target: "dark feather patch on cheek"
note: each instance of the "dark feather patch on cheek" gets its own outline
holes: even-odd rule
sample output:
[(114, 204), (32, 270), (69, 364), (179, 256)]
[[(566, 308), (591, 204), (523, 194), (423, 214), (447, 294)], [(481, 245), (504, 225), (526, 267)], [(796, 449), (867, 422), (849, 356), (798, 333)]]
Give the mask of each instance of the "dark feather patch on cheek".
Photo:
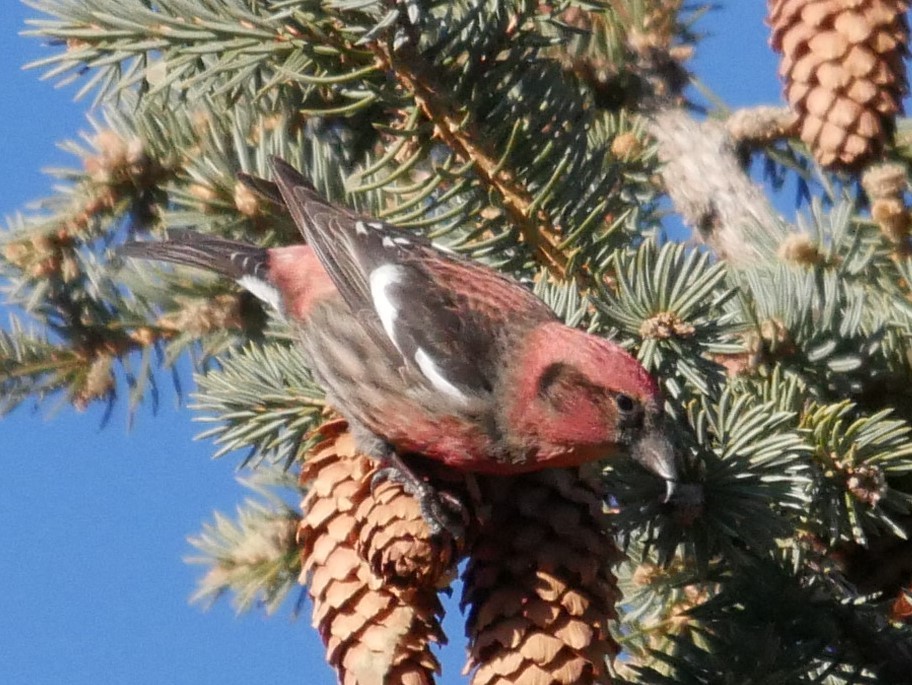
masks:
[(568, 368), (566, 364), (556, 362), (547, 366), (541, 374), (538, 380), (537, 389), (537, 394), (544, 399), (548, 399), (552, 393), (555, 385)]
[(555, 362), (546, 367), (539, 377), (537, 387), (537, 393), (540, 398), (547, 403), (552, 410), (559, 413), (565, 413), (573, 410), (585, 396), (585, 390), (590, 385), (584, 375), (570, 365), (560, 362)]

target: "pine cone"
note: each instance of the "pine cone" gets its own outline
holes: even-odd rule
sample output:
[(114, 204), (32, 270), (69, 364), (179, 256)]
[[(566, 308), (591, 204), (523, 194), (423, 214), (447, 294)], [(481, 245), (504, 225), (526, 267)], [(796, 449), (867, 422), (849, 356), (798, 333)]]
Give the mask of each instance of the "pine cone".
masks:
[(769, 0), (769, 21), (772, 29), (771, 46), (782, 55), (779, 72), (785, 83), (785, 95), (793, 111), (798, 115), (801, 138), (822, 166), (857, 168), (879, 154), (892, 134), (896, 115), (902, 111), (901, 98), (908, 91), (903, 59), (907, 53), (908, 27), (904, 13), (908, 8), (908, 0)]
[(579, 469), (545, 471), (513, 478), (488, 478), (481, 481), (484, 503), (491, 505), (487, 515), (483, 515), (464, 576), (464, 605), (471, 605), (466, 624), (471, 646), (466, 672), (473, 671), (472, 685), (531, 683), (552, 685), (610, 683), (606, 661), (619, 651), (608, 631), (607, 620), (615, 618), (616, 580), (609, 567), (620, 556), (607, 530), (598, 479), (584, 480)]
[(448, 587), (454, 576), (456, 564), (462, 552), (462, 541), (455, 540), (445, 530), (432, 537), (417, 501), (405, 492), (398, 483), (382, 482), (374, 491), (372, 496), (364, 498), (356, 513), (360, 526), (357, 549), (360, 555), (368, 564), (374, 574), (393, 586), (407, 589)]
[[(306, 582), (313, 605), (313, 622), (325, 642), (329, 663), (335, 668), (342, 685), (379, 685), (390, 683), (409, 685), (431, 685), (440, 665), (430, 651), (431, 642), (446, 642), (439, 622), (443, 611), (436, 588), (444, 563), (431, 555), (427, 531), (416, 503), (394, 483), (383, 483), (372, 498), (369, 484), (376, 467), (371, 460), (355, 451), (354, 442), (341, 420), (325, 424), (320, 431), (325, 440), (311, 452), (302, 470), (302, 480), (310, 488), (302, 504), (303, 517), (297, 533), (302, 557), (302, 582)], [(390, 585), (358, 551), (367, 551), (375, 567), (390, 568), (402, 578), (420, 578), (422, 583)], [(419, 570), (424, 563), (434, 566), (431, 571)], [(408, 565), (410, 551), (414, 552), (415, 564)], [(386, 535), (377, 532), (378, 521)]]

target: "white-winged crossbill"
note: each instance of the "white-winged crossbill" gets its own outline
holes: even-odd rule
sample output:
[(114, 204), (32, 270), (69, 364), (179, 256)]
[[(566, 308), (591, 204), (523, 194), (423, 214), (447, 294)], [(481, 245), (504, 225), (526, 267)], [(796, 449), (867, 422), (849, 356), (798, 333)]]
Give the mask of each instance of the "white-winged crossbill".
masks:
[(277, 186), (245, 175), (241, 180), (286, 205), (307, 244), (269, 249), (186, 230), (171, 231), (166, 242), (131, 242), (120, 250), (127, 256), (157, 259), (205, 268), (228, 276), (296, 323), (316, 374), (326, 390), (329, 402), (345, 416), (366, 453), (385, 459), (416, 453), (464, 471), (507, 475), (598, 460), (623, 450), (671, 484), (675, 476), (673, 450), (661, 427), (662, 403), (657, 383), (632, 356), (615, 343), (564, 325), (544, 303), (519, 283), (490, 268), (443, 250), (421, 237), (326, 202), (298, 172), (280, 159), (272, 160)]

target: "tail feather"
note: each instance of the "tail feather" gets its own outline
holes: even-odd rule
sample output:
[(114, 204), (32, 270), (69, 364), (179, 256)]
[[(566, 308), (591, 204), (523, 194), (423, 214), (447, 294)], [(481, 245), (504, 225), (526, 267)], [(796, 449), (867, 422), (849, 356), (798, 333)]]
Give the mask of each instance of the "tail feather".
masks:
[(249, 275), (260, 280), (266, 280), (268, 273), (268, 250), (248, 243), (203, 234), (190, 230), (182, 229), (168, 231), (168, 240), (162, 241), (134, 242), (126, 243), (117, 250), (119, 255), (134, 258), (158, 260), (206, 269), (238, 281)]

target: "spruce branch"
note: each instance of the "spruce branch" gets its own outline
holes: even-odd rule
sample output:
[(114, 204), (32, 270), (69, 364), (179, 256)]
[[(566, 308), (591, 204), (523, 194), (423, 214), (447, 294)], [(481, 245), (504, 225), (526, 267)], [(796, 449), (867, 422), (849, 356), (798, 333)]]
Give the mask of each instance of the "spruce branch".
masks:
[(621, 674), (630, 677), (647, 668), (655, 669), (667, 675), (670, 669), (662, 663), (662, 655), (676, 653), (676, 640), (682, 639), (688, 642), (699, 639), (700, 625), (690, 613), (691, 609), (705, 602), (719, 592), (721, 585), (713, 579), (721, 565), (718, 559), (712, 560), (712, 570), (707, 574), (702, 574), (691, 564), (679, 557), (667, 564), (658, 564), (654, 553), (648, 552), (640, 541), (633, 541), (627, 549), (627, 558), (617, 565), (618, 584), (624, 599), (619, 621), (615, 629), (624, 652), (634, 657), (630, 660), (617, 660), (613, 667)]
[(503, 168), (502, 160), (489, 149), (477, 127), (444, 93), (443, 88), (434, 82), (433, 70), (415, 54), (402, 50), (395, 53), (379, 43), (374, 43), (372, 48), (382, 68), (391, 70), (405, 89), (412, 95), (428, 120), (434, 123), (436, 132), (446, 144), (464, 159), (470, 161), (481, 179), (499, 196), (503, 207), (541, 263), (558, 279), (567, 276), (567, 255), (558, 248), (560, 242), (559, 233), (545, 212), (539, 209), (531, 192), (509, 169)]
[(788, 109), (768, 106), (758, 106), (749, 108), (741, 108), (731, 113), (725, 121), (725, 125), (728, 132), (737, 145), (755, 147), (764, 146), (777, 141), (789, 138), (794, 135), (794, 116)]
[(791, 533), (795, 517), (807, 508), (811, 492), (810, 446), (802, 439), (794, 412), (776, 410), (771, 403), (762, 403), (728, 385), (716, 400), (707, 395), (690, 402), (682, 411), (689, 430), (680, 430), (685, 452), (680, 480), (694, 493), (662, 505), (659, 493), (645, 485), (642, 470), (625, 463), (614, 464), (607, 475), (608, 490), (620, 505), (614, 521), (619, 531), (644, 545), (645, 554), (655, 549), (657, 564), (668, 564), (679, 552), (689, 564), (704, 574), (718, 557), (736, 568), (752, 555), (772, 557), (778, 548), (778, 539)]
[(188, 540), (199, 554), (186, 558), (187, 562), (208, 567), (207, 573), (200, 579), (192, 600), (210, 605), (226, 593), (231, 592), (233, 605), (239, 613), (248, 611), (256, 606), (263, 606), (268, 613), (274, 613), (297, 585), (297, 578), (300, 572), (300, 558), (295, 540), (300, 514), (282, 500), (279, 490), (298, 490), (294, 476), (278, 469), (257, 469), (253, 476), (239, 481), (244, 487), (254, 491), (259, 497), (245, 499), (238, 507), (234, 520), (216, 511), (212, 522), (204, 524), (202, 531)]
[(900, 264), (893, 260), (889, 246), (875, 230), (866, 230), (853, 221), (853, 205), (843, 201), (826, 214), (815, 203), (809, 220), (799, 223), (812, 259), (763, 262), (732, 274), (741, 286), (745, 320), (754, 322), (755, 330), (746, 339), (747, 346), (756, 356), (753, 363), (770, 367), (779, 363), (791, 373), (801, 374), (820, 397), (864, 396), (874, 388), (897, 391), (909, 377), (908, 346), (912, 332), (907, 295), (901, 290)]
[(307, 369), (307, 362), (296, 347), (274, 342), (260, 346), (250, 345), (222, 359), (221, 367), (196, 376), (198, 390), (194, 397), (193, 409), (200, 413), (199, 421), (219, 424), (201, 434), (199, 438), (212, 438), (219, 447), (215, 457), (240, 449), (248, 449), (246, 461), (255, 465), (264, 460), (290, 466), (304, 445), (309, 445), (306, 439), (321, 418), (325, 407), (322, 391)]
[(657, 142), (661, 176), (665, 187), (677, 210), (698, 236), (722, 258), (738, 268), (772, 257), (787, 228), (774, 211), (762, 191), (747, 175), (737, 156), (734, 141), (722, 123), (710, 120), (698, 122), (682, 109), (668, 107), (650, 115), (649, 132)]
[(702, 394), (716, 394), (723, 376), (721, 367), (710, 359), (710, 355), (738, 352), (741, 348), (735, 337), (738, 312), (733, 309), (726, 310), (726, 303), (736, 294), (733, 289), (725, 287), (726, 268), (723, 264), (711, 264), (708, 256), (669, 242), (659, 248), (653, 240), (646, 240), (635, 250), (620, 250), (614, 253), (615, 282), (596, 303), (601, 318), (621, 331), (625, 340), (638, 343), (638, 357), (646, 368), (657, 372), (663, 378), (672, 397), (681, 399), (687, 385)]
[[(908, 253), (907, 178), (901, 166), (874, 168), (863, 181), (871, 207), (820, 172), (827, 197), (794, 226), (785, 225), (744, 169), (744, 150), (754, 147), (766, 158), (774, 186), (791, 168), (808, 177), (807, 158), (790, 148), (791, 120), (782, 110), (742, 110), (722, 121), (699, 122), (680, 106), (695, 15), (678, 0), (616, 0), (604, 5), (453, 2), (35, 0), (34, 7), (56, 16), (35, 25), (35, 35), (57, 41), (63, 51), (37, 63), (51, 79), (75, 83), (109, 105), (85, 141), (69, 144), (79, 168), (54, 172), (64, 186), (35, 213), (9, 225), (0, 262), (6, 299), (30, 318), (0, 333), (0, 412), (56, 394), (75, 405), (114, 400), (126, 385), (132, 404), (156, 395), (156, 371), (187, 355), (198, 361), (196, 405), (218, 452), (246, 449), (250, 465), (293, 467), (319, 436), (326, 443), (302, 465), (313, 484), (300, 528), (318, 623), (339, 673), (387, 673), (391, 663), (428, 682), (438, 666), (429, 644), (442, 639), (436, 586), (403, 595), (404, 578), (446, 579), (451, 556), (425, 566), (409, 526), (422, 524), (413, 500), (389, 485), (368, 498), (371, 464), (336, 424), (327, 425), (323, 395), (294, 344), (295, 334), (232, 286), (184, 269), (141, 269), (110, 260), (109, 248), (126, 239), (181, 226), (273, 247), (300, 239), (283, 212), (236, 183), (237, 170), (267, 176), (269, 154), (287, 157), (331, 200), (410, 227), (534, 284), (536, 291), (566, 322), (621, 339), (663, 383), (682, 461), (679, 495), (665, 503), (660, 482), (619, 458), (584, 499), (593, 522), (605, 496), (631, 560), (622, 567), (625, 675), (640, 682), (897, 682), (908, 670), (908, 630), (887, 620), (902, 620), (902, 589), (912, 587), (907, 537), (912, 504), (909, 426), (912, 421), (912, 261)], [(218, 515), (195, 541), (210, 567), (198, 597), (208, 600), (230, 590), (242, 605), (278, 603), (302, 563), (291, 557), (293, 513), (272, 500), (243, 506), (234, 521)], [(491, 528), (490, 556), (521, 575), (532, 568), (504, 549), (537, 555), (536, 529), (567, 549), (560, 525), (568, 480), (555, 490), (547, 475), (528, 477), (515, 501), (543, 523), (510, 535), (510, 527)], [(665, 188), (680, 213), (721, 260), (699, 249), (658, 243), (657, 155)], [(487, 570), (472, 581), (488, 597), (506, 667), (514, 663), (509, 606), (515, 587)], [(577, 553), (554, 556), (581, 577), (614, 546), (594, 524)], [(550, 629), (518, 643), (524, 673), (540, 674), (542, 645), (554, 645)], [(602, 598), (590, 624), (602, 626), (616, 595), (605, 566)], [(544, 566), (528, 578), (529, 589), (554, 594)], [(567, 679), (577, 677), (561, 656), (551, 665)], [(480, 664), (481, 677), (499, 677), (497, 665)], [(555, 626), (571, 625), (555, 599)], [(474, 650), (483, 662), (493, 641)], [(881, 579), (858, 569), (885, 569)]]
[(819, 528), (819, 534), (828, 538), (831, 544), (848, 539), (864, 545), (872, 532), (883, 529), (902, 539), (907, 538), (906, 522), (912, 511), (912, 494), (908, 490), (907, 479), (912, 470), (912, 442), (909, 438), (911, 430), (905, 422), (889, 418), (891, 411), (886, 409), (872, 416), (858, 416), (857, 408), (850, 402), (844, 401), (830, 405), (811, 405), (802, 416), (801, 424), (809, 433), (817, 467), (815, 505), (820, 511), (811, 511), (809, 517)]
[[(184, 0), (158, 0), (153, 7), (139, 0), (89, 0), (77, 4), (61, 0), (46, 0), (30, 4), (54, 19), (31, 20), (28, 35), (47, 38), (65, 45), (64, 51), (31, 63), (28, 67), (45, 69), (45, 77), (67, 84), (91, 73), (76, 95), (82, 97), (95, 89), (95, 102), (111, 102), (135, 89), (149, 97), (206, 92), (210, 97), (223, 95), (232, 100), (251, 99), (292, 82), (301, 87), (305, 98), (362, 79), (374, 69), (365, 50), (359, 64), (351, 59), (357, 52), (338, 37), (328, 14), (318, 18), (313, 12), (253, 2), (188, 2)], [(373, 97), (366, 89), (355, 92), (356, 84), (339, 98), (358, 101)], [(321, 51), (320, 46), (334, 43), (341, 49)], [(348, 74), (337, 74), (340, 67), (350, 70)]]
[(909, 630), (891, 627), (869, 608), (844, 604), (821, 593), (816, 587), (803, 585), (800, 577), (767, 560), (757, 560), (750, 571), (727, 579), (718, 595), (687, 612), (699, 635), (693, 641), (676, 637), (674, 649), (652, 653), (660, 667), (635, 668), (641, 682), (653, 685), (670, 685), (674, 683), (755, 683), (769, 685), (797, 682), (821, 682), (836, 685), (868, 685), (879, 682), (894, 682), (901, 672), (909, 667)]

